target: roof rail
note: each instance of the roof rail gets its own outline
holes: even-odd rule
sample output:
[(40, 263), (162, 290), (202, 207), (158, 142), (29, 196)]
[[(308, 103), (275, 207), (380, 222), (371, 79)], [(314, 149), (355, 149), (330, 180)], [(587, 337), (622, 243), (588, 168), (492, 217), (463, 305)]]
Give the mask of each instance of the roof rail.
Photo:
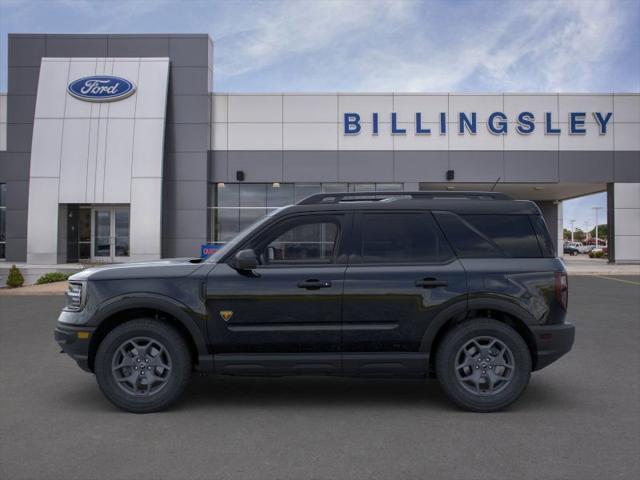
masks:
[(375, 201), (389, 200), (395, 197), (408, 197), (412, 199), (427, 199), (450, 198), (490, 200), (511, 200), (511, 197), (505, 194), (496, 192), (472, 191), (420, 191), (416, 192), (406, 191), (391, 191), (387, 192), (355, 192), (333, 193), (320, 193), (311, 195), (303, 199), (296, 204), (301, 205), (324, 204), (346, 202)]

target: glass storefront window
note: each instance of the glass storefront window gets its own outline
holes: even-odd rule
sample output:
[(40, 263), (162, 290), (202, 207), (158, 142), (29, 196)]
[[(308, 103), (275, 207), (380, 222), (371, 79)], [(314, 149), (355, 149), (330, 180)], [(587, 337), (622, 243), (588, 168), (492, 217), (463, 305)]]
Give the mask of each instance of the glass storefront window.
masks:
[(226, 243), (246, 227), (279, 207), (295, 204), (306, 197), (318, 193), (394, 191), (403, 191), (403, 183), (357, 183), (351, 184), (345, 183), (218, 183), (210, 185), (209, 204), (209, 219), (210, 231), (208, 241), (212, 243)]

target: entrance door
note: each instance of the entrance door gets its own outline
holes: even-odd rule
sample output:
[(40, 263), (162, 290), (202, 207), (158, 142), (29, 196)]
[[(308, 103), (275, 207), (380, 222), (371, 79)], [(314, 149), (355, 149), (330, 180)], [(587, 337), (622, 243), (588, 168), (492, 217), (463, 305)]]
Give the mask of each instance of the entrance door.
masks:
[(93, 215), (93, 247), (92, 245), (93, 260), (107, 263), (111, 262), (126, 261), (129, 256), (129, 232), (130, 228), (129, 207), (95, 207)]

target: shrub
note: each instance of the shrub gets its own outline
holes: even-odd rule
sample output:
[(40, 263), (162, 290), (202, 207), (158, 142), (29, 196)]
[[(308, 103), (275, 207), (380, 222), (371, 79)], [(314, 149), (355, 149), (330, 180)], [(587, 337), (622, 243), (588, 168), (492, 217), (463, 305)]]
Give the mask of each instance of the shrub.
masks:
[(24, 282), (23, 276), (14, 263), (9, 271), (6, 283), (7, 286), (12, 288), (21, 287)]
[(593, 251), (589, 252), (589, 257), (592, 258), (603, 258), (605, 255), (604, 251), (600, 250), (598, 251)]
[(44, 284), (58, 282), (62, 281), (66, 281), (70, 275), (66, 273), (58, 272), (50, 272), (41, 276), (36, 282), (38, 284)]

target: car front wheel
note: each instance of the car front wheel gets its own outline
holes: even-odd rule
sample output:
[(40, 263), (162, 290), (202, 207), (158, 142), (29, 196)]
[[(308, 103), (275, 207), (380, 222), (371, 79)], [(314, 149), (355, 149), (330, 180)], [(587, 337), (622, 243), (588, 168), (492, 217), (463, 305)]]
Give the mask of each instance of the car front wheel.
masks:
[(113, 329), (100, 343), (95, 360), (95, 372), (98, 384), (104, 395), (115, 405), (123, 410), (135, 413), (148, 413), (163, 410), (173, 403), (181, 394), (189, 380), (192, 368), (191, 358), (187, 344), (181, 334), (171, 326), (153, 319), (135, 319), (127, 322)]
[(529, 381), (531, 369), (531, 358), (529, 350), (523, 339), (512, 327), (492, 319), (472, 319), (464, 322), (456, 326), (445, 335), (438, 349), (436, 359), (436, 371), (437, 377), (446, 395), (455, 403), (464, 409), (477, 412), (489, 412), (501, 410), (515, 402), (524, 391)]

